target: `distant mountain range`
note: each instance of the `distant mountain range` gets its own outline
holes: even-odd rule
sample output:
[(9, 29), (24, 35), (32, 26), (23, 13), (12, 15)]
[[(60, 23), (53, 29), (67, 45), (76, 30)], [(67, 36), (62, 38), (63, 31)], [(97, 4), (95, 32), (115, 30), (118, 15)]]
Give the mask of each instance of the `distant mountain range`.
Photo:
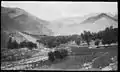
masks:
[(54, 33), (54, 34), (58, 35), (62, 35), (77, 34), (81, 34), (79, 33), (83, 32), (83, 30), (88, 30), (93, 32), (97, 32), (106, 28), (107, 27), (111, 26), (112, 25), (114, 27), (118, 27), (118, 15), (116, 14), (115, 16), (111, 14), (105, 13), (92, 13), (94, 14), (89, 14), (82, 17), (72, 17), (66, 18), (55, 20), (50, 23), (49, 28), (51, 28), (51, 29)]

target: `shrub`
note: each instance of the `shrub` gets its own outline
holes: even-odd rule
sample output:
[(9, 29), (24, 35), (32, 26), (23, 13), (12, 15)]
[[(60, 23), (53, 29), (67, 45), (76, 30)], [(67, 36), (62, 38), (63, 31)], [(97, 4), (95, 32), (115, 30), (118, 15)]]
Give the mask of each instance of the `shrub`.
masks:
[(61, 59), (61, 53), (58, 51), (56, 51), (54, 52), (55, 58), (60, 59)]
[(53, 52), (49, 52), (48, 55), (49, 58), (48, 58), (52, 63), (55, 59), (54, 54)]
[(27, 47), (31, 50), (34, 48), (37, 48), (37, 44), (30, 42), (26, 42), (24, 41), (20, 43), (20, 47), (22, 48)]
[(75, 39), (75, 43), (78, 45), (80, 45), (80, 40), (79, 37), (76, 41)]
[(53, 52), (49, 52), (48, 54), (49, 60), (53, 62), (55, 59), (62, 59), (66, 57), (67, 55), (68, 57), (68, 51), (65, 49), (59, 49)]
[[(32, 56), (30, 55), (26, 55), (28, 54), (22, 55), (22, 52), (17, 49), (12, 49), (14, 50), (10, 50), (2, 52), (1, 56), (1, 60), (2, 62), (9, 61), (15, 61), (20, 60), (26, 58), (30, 58)], [(13, 53), (13, 51), (14, 51), (14, 52)]]
[(97, 48), (100, 42), (98, 39), (96, 42), (95, 40), (95, 45), (97, 45)]
[(27, 46), (27, 42), (23, 41), (24, 42), (20, 42), (20, 47), (23, 48)]
[(62, 58), (63, 58), (67, 56), (68, 56), (68, 51), (65, 49), (60, 49), (60, 51)]
[(65, 49), (59, 49), (54, 52), (55, 56), (55, 58), (61, 59), (65, 58), (68, 54), (68, 51)]

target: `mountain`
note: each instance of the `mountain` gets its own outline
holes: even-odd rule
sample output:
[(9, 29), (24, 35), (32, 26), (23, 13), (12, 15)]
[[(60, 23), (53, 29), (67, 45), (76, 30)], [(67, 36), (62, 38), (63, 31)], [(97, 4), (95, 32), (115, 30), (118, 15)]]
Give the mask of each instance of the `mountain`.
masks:
[(9, 34), (12, 33), (17, 33), (14, 35), (20, 34), (15, 32), (26, 32), (30, 34), (41, 35), (53, 35), (53, 34), (52, 30), (47, 27), (49, 24), (49, 22), (45, 20), (40, 19), (36, 17), (22, 9), (18, 8), (17, 8), (1, 7), (1, 37), (2, 35), (1, 45), (6, 46), (2, 44), (6, 44), (6, 43), (8, 40)]
[(12, 30), (15, 31), (13, 30), (24, 31), (29, 32), (29, 33), (42, 35), (43, 34), (51, 35), (52, 33), (52, 31), (45, 26), (48, 25), (49, 22), (48, 22), (44, 20), (39, 19), (36, 17), (30, 14), (24, 10), (19, 8), (8, 8), (2, 7), (1, 10), (1, 22), (2, 26), (6, 29), (8, 29), (12, 31)]
[(56, 35), (63, 35), (76, 34), (80, 34), (80, 33), (84, 31), (82, 30), (88, 30), (93, 32), (97, 32), (106, 28), (107, 27), (111, 26), (112, 25), (114, 27), (118, 27), (118, 18), (115, 18), (115, 16), (111, 14), (107, 13), (91, 13), (93, 14), (89, 14), (82, 17), (72, 17), (60, 19), (52, 21), (49, 26)]
[(93, 23), (98, 20), (102, 18), (110, 19), (115, 21), (119, 21), (117, 19), (108, 15), (104, 13), (103, 13), (99, 14), (99, 15), (87, 18), (86, 20), (82, 22), (83, 24), (88, 23)]

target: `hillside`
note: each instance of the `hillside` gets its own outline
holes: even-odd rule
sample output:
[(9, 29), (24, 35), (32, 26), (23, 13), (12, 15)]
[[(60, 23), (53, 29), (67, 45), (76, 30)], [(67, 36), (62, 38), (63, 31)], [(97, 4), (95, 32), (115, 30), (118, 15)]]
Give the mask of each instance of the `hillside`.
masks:
[[(37, 35), (51, 35), (54, 33), (46, 26), (50, 23), (49, 22), (38, 18), (32, 15), (24, 10), (19, 8), (15, 8), (1, 7), (1, 30), (2, 28), (1, 32), (2, 40), (1, 39), (1, 44), (6, 44), (7, 40), (8, 41), (7, 37), (9, 36), (9, 33), (13, 33), (17, 31), (22, 32), (27, 32), (34, 35), (34, 34)], [(4, 45), (1, 47), (5, 47)]]

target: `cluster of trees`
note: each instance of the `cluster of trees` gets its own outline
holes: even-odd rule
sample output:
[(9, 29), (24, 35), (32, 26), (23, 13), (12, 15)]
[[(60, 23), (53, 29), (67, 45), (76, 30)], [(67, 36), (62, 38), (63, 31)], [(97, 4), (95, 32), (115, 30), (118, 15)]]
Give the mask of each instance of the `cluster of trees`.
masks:
[(105, 29), (105, 31), (103, 31), (102, 42), (104, 44), (109, 44), (118, 42), (118, 28), (113, 28), (112, 26), (110, 27)]
[(22, 41), (24, 42), (20, 42), (19, 46), (21, 47), (19, 48), (23, 48), (26, 47), (32, 50), (33, 48), (37, 48), (37, 44), (30, 42)]
[[(81, 34), (82, 39), (87, 42), (87, 43), (89, 47), (89, 43), (91, 40), (95, 40), (95, 45), (98, 45), (100, 41), (101, 40), (102, 40), (102, 44), (105, 44), (103, 45), (108, 44), (109, 44), (118, 42), (118, 28), (114, 28), (111, 26), (109, 28), (108, 26), (105, 30), (101, 31), (97, 32), (99, 33), (92, 33), (89, 31), (83, 31), (85, 32)], [(98, 39), (99, 39), (99, 40), (98, 41)]]
[(8, 43), (7, 44), (7, 48), (12, 49), (19, 48), (19, 44), (15, 41), (17, 40), (12, 41), (12, 38), (10, 36)]
[(11, 37), (10, 36), (8, 43), (7, 44), (7, 48), (12, 49), (17, 49), (26, 47), (30, 49), (37, 48), (37, 45), (35, 43), (23, 41), (24, 42), (17, 43), (15, 39), (13, 42)]
[(48, 54), (49, 60), (52, 62), (56, 60), (54, 59), (62, 59), (66, 57), (67, 55), (68, 57), (68, 51), (65, 49), (58, 49), (60, 50), (56, 50), (53, 52), (49, 52)]
[[(41, 43), (48, 47), (49, 48), (53, 48), (59, 46), (60, 44), (64, 44), (70, 42), (71, 41), (75, 41), (77, 45), (78, 44), (79, 45), (80, 44), (80, 40), (79, 35), (73, 35), (69, 36), (47, 36), (43, 37), (39, 40), (36, 41), (40, 43)], [(78, 38), (79, 38), (79, 39), (78, 40)]]
[(84, 33), (81, 33), (82, 40), (83, 40), (84, 42), (85, 40), (89, 47), (90, 43), (90, 42), (92, 38), (92, 33), (89, 31), (84, 31)]

